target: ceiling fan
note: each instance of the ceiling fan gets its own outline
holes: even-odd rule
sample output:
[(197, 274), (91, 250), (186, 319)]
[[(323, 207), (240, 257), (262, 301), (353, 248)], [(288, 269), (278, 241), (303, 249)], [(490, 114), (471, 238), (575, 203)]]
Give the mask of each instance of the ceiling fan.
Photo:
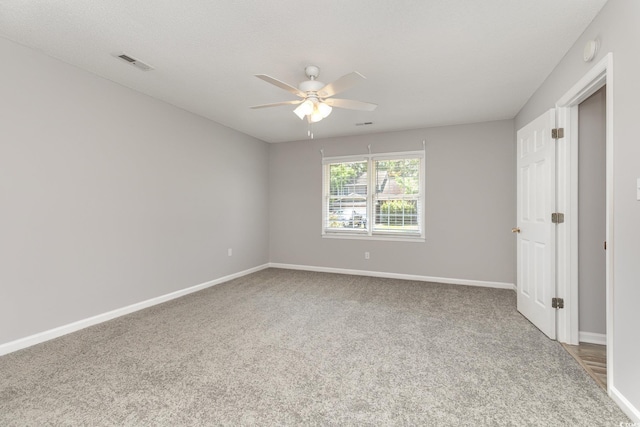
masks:
[(318, 66), (310, 65), (305, 68), (305, 73), (308, 79), (300, 83), (297, 88), (267, 75), (259, 74), (255, 76), (285, 90), (301, 98), (302, 99), (260, 105), (249, 107), (253, 109), (286, 105), (299, 105), (293, 111), (301, 120), (306, 117), (309, 123), (317, 122), (328, 116), (331, 112), (333, 107), (365, 111), (374, 111), (378, 104), (346, 99), (332, 98), (332, 96), (348, 89), (366, 78), (361, 74), (355, 71), (345, 75), (331, 83), (327, 84), (317, 80), (320, 70)]

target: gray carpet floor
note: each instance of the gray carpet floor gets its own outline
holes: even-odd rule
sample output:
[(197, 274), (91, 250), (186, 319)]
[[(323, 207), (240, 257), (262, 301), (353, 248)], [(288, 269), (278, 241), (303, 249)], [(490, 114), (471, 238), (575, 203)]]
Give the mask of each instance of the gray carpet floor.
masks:
[(549, 340), (516, 311), (514, 291), (344, 275), (268, 269), (11, 354), (0, 357), (0, 426), (79, 425), (463, 425), (527, 425), (616, 426), (629, 420), (558, 342)]

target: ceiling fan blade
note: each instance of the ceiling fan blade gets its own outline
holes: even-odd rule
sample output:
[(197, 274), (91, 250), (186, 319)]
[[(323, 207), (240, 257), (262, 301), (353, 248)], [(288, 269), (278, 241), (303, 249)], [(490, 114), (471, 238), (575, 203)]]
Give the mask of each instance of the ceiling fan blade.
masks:
[(360, 101), (345, 99), (329, 98), (323, 100), (323, 102), (333, 107), (348, 109), (366, 111), (373, 111), (377, 108), (377, 104), (369, 103)]
[(260, 79), (276, 86), (296, 95), (300, 97), (304, 97), (307, 95), (298, 89), (288, 84), (267, 75), (261, 74), (257, 74), (256, 77), (260, 78)]
[(355, 71), (354, 71), (339, 78), (333, 82), (326, 85), (318, 91), (318, 95), (322, 97), (329, 97), (346, 90), (358, 83), (366, 79), (363, 75)]
[(299, 104), (303, 102), (303, 100), (293, 100), (291, 101), (286, 101), (274, 103), (258, 105), (249, 107), (252, 109), (255, 109), (271, 107), (287, 105), (294, 105)]

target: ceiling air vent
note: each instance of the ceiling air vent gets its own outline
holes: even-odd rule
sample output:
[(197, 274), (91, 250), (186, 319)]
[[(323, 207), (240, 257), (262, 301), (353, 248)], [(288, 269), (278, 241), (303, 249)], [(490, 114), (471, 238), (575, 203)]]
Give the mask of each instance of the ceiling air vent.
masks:
[(357, 126), (362, 126), (371, 125), (374, 123), (372, 122), (363, 122), (359, 123), (354, 124)]
[(119, 58), (123, 60), (141, 70), (146, 71), (147, 71), (155, 69), (151, 66), (141, 61), (123, 53), (124, 54), (115, 55)]

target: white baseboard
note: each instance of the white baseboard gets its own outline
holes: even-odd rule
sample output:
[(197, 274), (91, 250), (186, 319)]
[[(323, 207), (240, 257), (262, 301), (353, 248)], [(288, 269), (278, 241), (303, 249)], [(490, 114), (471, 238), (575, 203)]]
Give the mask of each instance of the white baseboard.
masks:
[(460, 285), (486, 287), (503, 289), (516, 290), (516, 285), (511, 283), (484, 281), (464, 279), (447, 278), (417, 275), (361, 270), (311, 266), (290, 264), (270, 263), (268, 267), (296, 270), (310, 271), (353, 275), (388, 278), (407, 280), (421, 281), (439, 283)]
[(334, 273), (409, 280), (425, 281), (429, 282), (486, 287), (515, 290), (515, 285), (508, 283), (446, 278), (370, 271), (287, 264), (273, 263), (268, 263), (197, 285), (153, 298), (81, 320), (9, 342), (0, 345), (0, 356), (26, 348), (121, 316), (153, 306), (243, 276), (271, 267), (277, 268)]
[(49, 330), (45, 331), (0, 345), (0, 356), (35, 345), (115, 318), (184, 296), (233, 279), (237, 278), (268, 268), (270, 264), (264, 264), (259, 266), (209, 281), (204, 283), (156, 297), (140, 302), (81, 320)]
[(579, 331), (579, 342), (581, 342), (602, 345), (606, 345), (607, 343), (606, 338), (606, 334), (595, 333)]
[[(640, 425), (640, 410), (632, 405), (613, 385), (609, 390), (609, 394), (612, 399), (631, 420), (635, 425)], [(620, 423), (620, 425), (632, 425), (630, 424), (626, 424)]]

